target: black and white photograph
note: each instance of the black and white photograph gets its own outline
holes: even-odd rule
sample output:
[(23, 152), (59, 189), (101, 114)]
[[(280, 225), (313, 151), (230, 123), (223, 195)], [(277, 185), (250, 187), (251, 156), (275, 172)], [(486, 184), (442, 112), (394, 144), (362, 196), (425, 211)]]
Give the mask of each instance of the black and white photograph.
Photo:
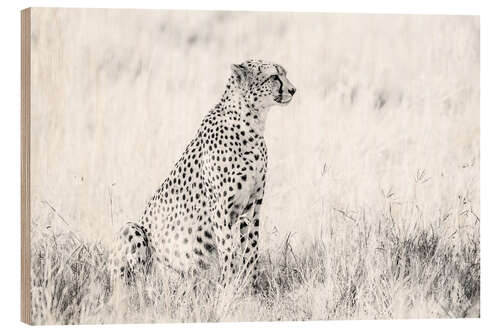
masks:
[(201, 10), (45, 8), (37, 7), (22, 10), (22, 113), (21, 118), (22, 322), (34, 325), (311, 321), (338, 320), (480, 318), (481, 292), (480, 227), (480, 21), (478, 15), (451, 15)]

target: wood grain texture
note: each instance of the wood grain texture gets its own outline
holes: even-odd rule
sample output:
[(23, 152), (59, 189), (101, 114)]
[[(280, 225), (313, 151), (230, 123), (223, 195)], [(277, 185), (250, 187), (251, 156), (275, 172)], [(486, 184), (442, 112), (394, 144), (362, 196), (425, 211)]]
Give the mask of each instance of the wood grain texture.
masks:
[(22, 229), (21, 238), (21, 321), (31, 325), (30, 312), (31, 308), (30, 257), (30, 222), (31, 218), (30, 205), (30, 78), (31, 52), (31, 8), (21, 10), (21, 231)]

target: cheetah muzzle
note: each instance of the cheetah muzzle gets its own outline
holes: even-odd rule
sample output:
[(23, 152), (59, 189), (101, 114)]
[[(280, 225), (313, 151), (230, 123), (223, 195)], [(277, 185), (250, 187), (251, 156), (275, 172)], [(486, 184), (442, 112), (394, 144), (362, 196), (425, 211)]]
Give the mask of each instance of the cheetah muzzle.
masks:
[(235, 275), (249, 277), (254, 284), (258, 276), (258, 248), (261, 206), (263, 202), (267, 167), (267, 148), (263, 137), (267, 112), (273, 105), (285, 105), (291, 102), (296, 89), (287, 78), (285, 69), (278, 64), (257, 60), (251, 60), (231, 67), (231, 74), (220, 102), (205, 116), (194, 138), (188, 145), (181, 157), (148, 203), (138, 222), (125, 224), (120, 231), (111, 258), (111, 268), (113, 272), (126, 278), (132, 276), (139, 270), (148, 271), (151, 264), (181, 272), (193, 269), (200, 270), (216, 263), (220, 272), (219, 279), (223, 286), (234, 279)]

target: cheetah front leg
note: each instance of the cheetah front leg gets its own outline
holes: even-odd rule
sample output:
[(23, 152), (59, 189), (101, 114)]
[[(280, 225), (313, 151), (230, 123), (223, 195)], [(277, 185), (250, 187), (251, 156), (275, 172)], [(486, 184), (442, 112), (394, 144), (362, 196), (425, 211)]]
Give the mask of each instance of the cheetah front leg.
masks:
[(263, 191), (261, 191), (256, 194), (256, 199), (246, 207), (251, 207), (251, 209), (242, 215), (239, 219), (240, 233), (242, 249), (242, 262), (243, 276), (251, 276), (252, 288), (256, 288), (259, 275), (259, 269), (258, 265), (259, 257), (258, 245), (259, 239), (260, 211), (263, 199)]
[(236, 229), (237, 226), (232, 218), (233, 214), (229, 213), (230, 210), (226, 202), (226, 204), (214, 206), (217, 207), (212, 210), (212, 219), (219, 222), (214, 227), (214, 232), (216, 236), (219, 265), (221, 271), (219, 277), (219, 282), (224, 289), (232, 282), (237, 271), (237, 251), (238, 239)]
[(219, 279), (224, 288), (236, 279), (238, 283), (246, 284), (249, 276), (254, 286), (258, 277), (258, 257), (259, 219), (260, 207), (262, 203), (263, 191), (259, 188), (257, 192), (249, 197), (235, 195), (227, 197), (223, 204), (216, 205), (217, 208), (212, 211), (213, 221), (217, 221), (215, 229), (221, 274)]

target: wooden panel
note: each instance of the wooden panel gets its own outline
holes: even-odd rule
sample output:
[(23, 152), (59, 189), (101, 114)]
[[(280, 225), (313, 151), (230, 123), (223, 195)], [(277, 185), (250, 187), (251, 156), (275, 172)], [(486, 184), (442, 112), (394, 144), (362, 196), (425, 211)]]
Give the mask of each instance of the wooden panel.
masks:
[(30, 205), (30, 96), (31, 34), (31, 11), (29, 7), (21, 12), (21, 231), (22, 229), (21, 238), (21, 320), (25, 323), (30, 324), (31, 295), (30, 262), (30, 222), (31, 218)]

